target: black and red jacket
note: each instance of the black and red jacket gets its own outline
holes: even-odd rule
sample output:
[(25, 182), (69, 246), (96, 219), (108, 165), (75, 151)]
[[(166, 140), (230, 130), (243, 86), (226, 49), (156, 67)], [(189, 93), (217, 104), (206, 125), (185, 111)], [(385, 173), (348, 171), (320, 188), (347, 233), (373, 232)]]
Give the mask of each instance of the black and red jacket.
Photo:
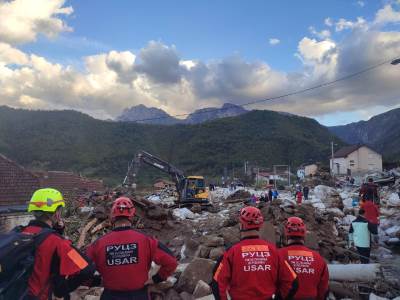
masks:
[[(56, 233), (52, 233), (36, 248), (33, 271), (29, 279), (28, 286), (28, 293), (29, 299), (34, 299), (43, 300), (52, 299), (51, 295), (53, 294), (58, 297), (62, 297), (66, 296), (93, 275), (95, 269), (93, 263), (72, 246), (71, 241), (65, 239), (60, 235)], [(50, 226), (46, 223), (34, 220), (30, 222), (22, 232), (28, 234), (36, 234), (45, 228), (50, 229)]]
[(279, 257), (278, 251), (274, 245), (257, 237), (246, 237), (228, 249), (217, 263), (213, 276), (213, 284), (212, 282), (213, 293), (216, 299), (227, 300), (227, 291), (233, 300), (261, 300), (270, 299), (275, 295), (279, 294), (282, 298), (286, 298), (290, 299), (296, 291), (297, 287), (296, 273), (292, 269), (286, 260)]
[(111, 291), (134, 291), (143, 289), (148, 278), (148, 274), (151, 267), (151, 263), (154, 262), (161, 267), (157, 274), (153, 276), (153, 281), (157, 283), (166, 280), (175, 270), (177, 266), (177, 261), (170, 250), (160, 242), (153, 238), (134, 230), (130, 227), (119, 227), (110, 232), (97, 240), (87, 248), (87, 255), (94, 261), (97, 270), (101, 275), (104, 288)]
[(301, 244), (294, 244), (287, 247), (279, 249), (279, 254), (281, 258), (287, 260), (297, 274), (299, 283), (299, 288), (294, 298), (295, 299), (316, 299), (320, 300), (325, 299), (328, 293), (328, 288), (329, 274), (326, 262), (324, 260), (317, 252), (313, 251)]

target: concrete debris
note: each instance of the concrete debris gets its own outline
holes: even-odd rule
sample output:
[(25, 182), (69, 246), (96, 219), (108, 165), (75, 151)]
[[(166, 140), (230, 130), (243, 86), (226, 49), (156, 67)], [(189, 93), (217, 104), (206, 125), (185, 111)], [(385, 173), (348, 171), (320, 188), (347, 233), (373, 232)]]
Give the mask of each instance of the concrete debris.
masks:
[(400, 205), (400, 198), (398, 193), (391, 193), (388, 199), (388, 203), (387, 201), (388, 206), (399, 207)]
[(187, 208), (177, 208), (173, 210), (173, 216), (179, 220), (192, 219), (193, 219), (195, 218), (195, 214), (190, 210)]

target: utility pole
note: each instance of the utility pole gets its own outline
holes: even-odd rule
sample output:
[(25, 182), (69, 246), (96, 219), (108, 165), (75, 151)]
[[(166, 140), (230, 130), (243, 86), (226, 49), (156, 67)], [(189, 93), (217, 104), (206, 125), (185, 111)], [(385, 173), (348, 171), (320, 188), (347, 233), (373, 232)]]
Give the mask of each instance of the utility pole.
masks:
[(332, 165), (331, 169), (332, 175), (333, 184), (335, 185), (335, 179), (334, 164), (335, 166), (334, 161), (334, 143), (335, 142), (331, 141), (331, 149), (332, 161)]
[(334, 164), (334, 152), (333, 147), (334, 143), (335, 142), (331, 141), (331, 174), (333, 177), (334, 172), (333, 168)]

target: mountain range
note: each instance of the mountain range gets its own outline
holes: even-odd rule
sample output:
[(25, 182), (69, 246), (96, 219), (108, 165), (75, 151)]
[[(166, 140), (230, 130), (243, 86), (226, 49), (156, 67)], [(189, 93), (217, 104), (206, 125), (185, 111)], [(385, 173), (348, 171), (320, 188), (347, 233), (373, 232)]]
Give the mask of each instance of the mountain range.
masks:
[(192, 125), (179, 124), (167, 126), (135, 123), (131, 122), (111, 122), (98, 120), (77, 111), (33, 111), (4, 107), (0, 108), (0, 152), (27, 167), (35, 169), (73, 171), (83, 175), (105, 179), (107, 183), (113, 184), (120, 183), (125, 175), (128, 163), (138, 150), (144, 150), (172, 163), (183, 170), (187, 174), (201, 174), (209, 177), (220, 178), (226, 168), (231, 172), (234, 167), (236, 175), (243, 170), (244, 160), (254, 166), (271, 167), (275, 164), (288, 164), (295, 167), (305, 162), (316, 161), (327, 162), (330, 151), (330, 140), (340, 145), (344, 144), (326, 128), (313, 119), (270, 111), (252, 111), (235, 117), (223, 118)]
[(178, 119), (170, 115), (161, 109), (146, 106), (142, 104), (125, 109), (116, 119), (117, 121), (128, 122), (135, 122), (145, 124), (171, 125), (178, 124), (197, 124), (221, 118), (238, 116), (249, 111), (240, 106), (228, 103), (226, 103), (220, 108), (212, 107), (199, 109), (190, 114), (184, 119)]
[(386, 161), (395, 161), (400, 159), (400, 108), (397, 108), (373, 117), (367, 121), (361, 121), (340, 126), (329, 127), (329, 130), (340, 138), (345, 142), (349, 144), (365, 144), (371, 147), (377, 151), (383, 154)]

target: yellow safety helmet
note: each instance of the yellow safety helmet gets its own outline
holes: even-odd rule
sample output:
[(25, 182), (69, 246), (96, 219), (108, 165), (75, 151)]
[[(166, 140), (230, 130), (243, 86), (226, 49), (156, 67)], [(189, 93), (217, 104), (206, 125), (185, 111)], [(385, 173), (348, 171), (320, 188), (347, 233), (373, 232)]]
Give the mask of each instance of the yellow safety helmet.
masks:
[(62, 194), (58, 190), (51, 188), (44, 188), (35, 191), (29, 203), (28, 208), (28, 212), (37, 211), (51, 212), (55, 212), (59, 206), (65, 207), (65, 203)]

